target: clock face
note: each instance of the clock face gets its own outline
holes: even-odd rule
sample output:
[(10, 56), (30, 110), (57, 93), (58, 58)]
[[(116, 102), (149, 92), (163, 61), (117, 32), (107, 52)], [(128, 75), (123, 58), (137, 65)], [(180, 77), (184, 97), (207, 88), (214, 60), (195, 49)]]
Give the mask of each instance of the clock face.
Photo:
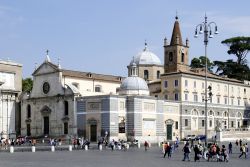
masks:
[(50, 86), (48, 82), (44, 82), (43, 86), (43, 90), (44, 94), (47, 94), (49, 92), (50, 88)]

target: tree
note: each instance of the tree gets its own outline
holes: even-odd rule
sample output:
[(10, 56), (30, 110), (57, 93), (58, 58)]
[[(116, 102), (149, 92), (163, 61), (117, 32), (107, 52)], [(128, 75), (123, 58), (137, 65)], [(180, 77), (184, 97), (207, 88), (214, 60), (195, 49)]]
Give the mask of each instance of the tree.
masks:
[(22, 91), (31, 91), (33, 86), (33, 80), (30, 78), (25, 78), (27, 79), (23, 79), (22, 82)]
[(216, 73), (222, 76), (222, 75), (226, 75), (229, 78), (234, 78), (240, 80), (250, 80), (250, 71), (249, 67), (245, 64), (243, 65), (239, 64), (231, 59), (225, 62), (221, 61), (214, 61), (214, 64), (217, 68)]
[[(201, 56), (198, 58), (194, 58), (191, 60), (191, 64), (190, 67), (193, 68), (204, 68), (206, 63), (206, 58), (205, 56)], [(214, 66), (212, 62), (207, 58), (207, 67), (209, 71), (212, 71), (213, 67)]]
[(229, 48), (230, 49), (226, 52), (229, 54), (233, 54), (237, 56), (237, 64), (242, 65), (247, 64), (246, 56), (250, 50), (250, 37), (246, 37), (242, 36), (243, 37), (238, 36), (240, 37), (235, 37), (227, 39), (221, 42), (223, 44), (227, 45)]

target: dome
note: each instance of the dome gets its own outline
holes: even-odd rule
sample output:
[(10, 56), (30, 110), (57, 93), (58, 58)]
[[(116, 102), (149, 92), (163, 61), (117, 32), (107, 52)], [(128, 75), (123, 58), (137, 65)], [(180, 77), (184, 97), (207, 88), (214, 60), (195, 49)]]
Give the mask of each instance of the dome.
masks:
[(131, 76), (129, 77), (128, 77), (124, 80), (123, 81), (120, 87), (120, 94), (133, 95), (149, 95), (149, 91), (148, 86), (144, 79), (141, 78), (136, 76)]
[(135, 57), (134, 58), (130, 63), (131, 66), (133, 64), (131, 63), (136, 63), (138, 65), (162, 65), (160, 59), (153, 53), (149, 51), (148, 50), (146, 47), (145, 48), (142, 52), (138, 53), (139, 54)]

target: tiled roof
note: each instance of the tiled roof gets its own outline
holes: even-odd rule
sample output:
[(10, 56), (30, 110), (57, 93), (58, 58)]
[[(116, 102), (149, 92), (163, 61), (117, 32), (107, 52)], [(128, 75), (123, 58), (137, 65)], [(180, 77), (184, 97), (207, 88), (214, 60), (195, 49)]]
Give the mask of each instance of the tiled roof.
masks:
[(117, 76), (109, 75), (99, 74), (88, 72), (83, 72), (70, 70), (62, 69), (62, 75), (64, 76), (75, 77), (88, 79), (103, 80), (113, 82), (117, 82), (121, 83), (124, 78), (125, 77)]

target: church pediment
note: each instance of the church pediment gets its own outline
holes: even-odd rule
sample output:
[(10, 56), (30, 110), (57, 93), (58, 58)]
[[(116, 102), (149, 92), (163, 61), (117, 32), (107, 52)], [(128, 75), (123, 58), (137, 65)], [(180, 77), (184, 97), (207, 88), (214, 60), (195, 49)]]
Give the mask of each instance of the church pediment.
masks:
[(51, 113), (52, 112), (50, 108), (49, 107), (45, 105), (40, 111), (43, 115), (47, 115)]
[(50, 62), (45, 62), (43, 63), (34, 71), (32, 75), (35, 76), (45, 74), (59, 72), (60, 70), (57, 65), (54, 64)]

